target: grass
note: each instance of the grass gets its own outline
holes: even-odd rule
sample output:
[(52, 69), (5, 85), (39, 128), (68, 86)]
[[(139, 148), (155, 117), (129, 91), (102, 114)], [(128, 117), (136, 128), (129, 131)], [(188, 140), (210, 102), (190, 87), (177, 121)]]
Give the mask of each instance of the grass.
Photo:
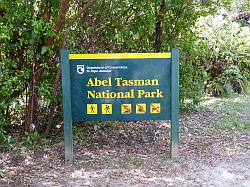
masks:
[(125, 154), (120, 161), (121, 166), (126, 168), (127, 167), (134, 166), (139, 167), (143, 165), (144, 161), (145, 158), (144, 158), (140, 156), (135, 156), (127, 154)]
[(159, 160), (164, 161), (171, 159), (170, 158), (169, 154), (165, 153), (167, 154), (158, 154), (157, 157)]
[(121, 168), (129, 168), (134, 166), (139, 167), (140, 167), (144, 164), (145, 160), (145, 158), (141, 156), (137, 156), (128, 154), (124, 154), (123, 156), (119, 157), (113, 156), (115, 155), (110, 155), (106, 154), (101, 157), (102, 162), (106, 164), (106, 165), (110, 167)]
[(227, 127), (226, 126), (239, 129), (244, 129), (249, 128), (249, 121), (245, 120), (244, 119), (247, 112), (250, 112), (249, 108), (250, 108), (249, 103), (250, 105), (249, 100), (245, 99), (247, 98), (242, 96), (238, 98), (230, 98), (225, 101), (223, 105), (221, 105), (218, 109), (219, 116), (217, 119), (217, 123), (223, 127), (223, 126)]
[(249, 117), (250, 113), (250, 101), (249, 96), (239, 95), (228, 98), (213, 98), (206, 101), (204, 101), (203, 105), (206, 106), (213, 111), (217, 113), (217, 116), (215, 120), (218, 127), (225, 128), (230, 127), (228, 128), (241, 129), (249, 129), (250, 127)]
[(86, 136), (86, 135), (83, 129), (82, 129), (78, 127), (74, 127), (73, 129), (73, 133), (74, 137), (75, 138), (83, 140)]

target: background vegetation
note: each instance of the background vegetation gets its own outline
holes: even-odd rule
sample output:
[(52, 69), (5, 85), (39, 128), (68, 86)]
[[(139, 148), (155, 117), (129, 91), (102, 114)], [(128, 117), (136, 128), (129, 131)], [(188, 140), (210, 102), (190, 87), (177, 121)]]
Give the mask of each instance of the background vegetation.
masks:
[(244, 93), (245, 86), (250, 77), (249, 50), (250, 46), (249, 25), (250, 12), (247, 10), (250, 6), (249, 1), (231, 0), (222, 0), (218, 1), (208, 0), (111, 0), (93, 0), (89, 1), (81, 0), (72, 1), (68, 0), (1, 0), (0, 5), (0, 141), (7, 144), (10, 140), (9, 134), (13, 128), (20, 128), (27, 140), (36, 140), (40, 135), (48, 136), (57, 125), (61, 125), (62, 120), (61, 113), (60, 68), (59, 54), (61, 49), (69, 49), (76, 53), (101, 53), (124, 52), (167, 52), (173, 47), (181, 48), (180, 85), (181, 102), (184, 107), (188, 99), (190, 105), (197, 105), (204, 94), (208, 94), (216, 96), (227, 95), (235, 93)]

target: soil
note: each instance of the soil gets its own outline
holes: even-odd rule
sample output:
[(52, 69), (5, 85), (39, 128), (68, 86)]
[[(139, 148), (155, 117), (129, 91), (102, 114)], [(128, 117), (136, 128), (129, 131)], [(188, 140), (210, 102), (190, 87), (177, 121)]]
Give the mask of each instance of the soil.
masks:
[(63, 134), (59, 134), (49, 140), (42, 140), (31, 148), (24, 146), (17, 132), (12, 134), (12, 143), (9, 149), (0, 153), (0, 186), (34, 186), (38, 187), (57, 186), (76, 186), (117, 187), (134, 186), (139, 187), (150, 186), (176, 186), (241, 187), (250, 187), (250, 131), (249, 127), (250, 121), (250, 98), (244, 98), (205, 100), (199, 112), (181, 112), (180, 131), (180, 157), (173, 159), (169, 159), (170, 138), (170, 124), (166, 121), (123, 122), (95, 124), (84, 123), (74, 129), (74, 165), (64, 166)]

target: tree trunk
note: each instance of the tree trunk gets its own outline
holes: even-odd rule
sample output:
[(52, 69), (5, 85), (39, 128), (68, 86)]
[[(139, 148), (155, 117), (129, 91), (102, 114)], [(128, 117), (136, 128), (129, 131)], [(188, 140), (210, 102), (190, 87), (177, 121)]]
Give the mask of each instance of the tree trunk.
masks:
[(163, 26), (165, 10), (165, 0), (162, 0), (160, 6), (160, 8), (158, 12), (156, 10), (156, 22), (155, 31), (156, 35), (155, 42), (155, 50), (156, 52), (160, 52), (161, 51), (161, 47), (163, 38), (162, 39), (163, 33)]
[[(30, 85), (28, 93), (28, 102), (25, 115), (25, 121), (24, 126), (25, 132), (31, 133), (35, 129), (39, 112), (39, 88), (40, 82), (43, 72), (41, 67), (40, 66), (42, 62), (40, 60), (36, 60), (33, 62), (32, 69), (33, 72)], [(51, 6), (47, 0), (44, 4), (45, 5), (43, 13), (43, 18), (45, 22), (49, 22), (50, 20), (51, 10)], [(45, 43), (45, 38), (42, 37), (40, 42), (41, 42), (36, 51), (36, 55), (40, 53), (43, 46), (46, 42)]]
[[(62, 0), (61, 3), (59, 16), (55, 24), (55, 32), (58, 33), (61, 31), (69, 6), (69, 0)], [(53, 126), (54, 122), (54, 118), (56, 113), (55, 109), (57, 104), (52, 103), (49, 109), (49, 114), (48, 124), (46, 127), (45, 133), (44, 135), (45, 137), (48, 136)], [(53, 85), (52, 92), (52, 96), (55, 97), (58, 95), (58, 92), (60, 88), (60, 82), (61, 70), (61, 66), (59, 62), (57, 69), (57, 72), (55, 80)], [(53, 43), (53, 38), (51, 42), (50, 40), (50, 45), (54, 44)]]
[(28, 104), (26, 109), (25, 120), (25, 132), (32, 132), (34, 129), (37, 121), (38, 111), (39, 113), (38, 98), (38, 88), (42, 74), (42, 70), (40, 67), (41, 62), (39, 61), (35, 61), (33, 64), (33, 73), (31, 83), (29, 89), (29, 93)]
[[(76, 13), (77, 14), (70, 19), (66, 29), (65, 28), (64, 35), (62, 45), (63, 48), (66, 48), (67, 41), (69, 32), (71, 28), (79, 17), (86, 13), (91, 6), (96, 3), (97, 0), (92, 0)], [(44, 136), (48, 136), (50, 132), (53, 127), (55, 122), (54, 121), (55, 117), (57, 120), (59, 114), (56, 110), (57, 105), (56, 104), (52, 104), (50, 107), (50, 116), (48, 122), (48, 124), (46, 128)], [(62, 4), (60, 14), (55, 26), (55, 28), (56, 32), (60, 32), (65, 16), (67, 12), (66, 10), (68, 9), (68, 4)], [(60, 89), (61, 69), (61, 65), (59, 62), (57, 69), (57, 73), (55, 81), (53, 85), (52, 93), (53, 97), (56, 97), (57, 96)], [(67, 0), (63, 0), (65, 1)]]

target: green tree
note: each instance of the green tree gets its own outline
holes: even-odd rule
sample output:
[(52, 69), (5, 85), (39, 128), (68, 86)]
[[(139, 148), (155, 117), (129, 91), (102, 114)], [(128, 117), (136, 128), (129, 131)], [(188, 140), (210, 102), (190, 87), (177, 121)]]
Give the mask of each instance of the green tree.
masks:
[(181, 100), (189, 98), (197, 102), (200, 97), (200, 85), (203, 80), (202, 73), (202, 63), (207, 57), (207, 48), (204, 42), (198, 40), (199, 36), (194, 29), (196, 21), (201, 17), (214, 13), (220, 5), (217, 1), (171, 0), (111, 0), (72, 1), (66, 0), (16, 0), (12, 1), (2, 0), (0, 4), (0, 117), (0, 125), (3, 130), (9, 125), (14, 123), (23, 124), (26, 132), (30, 132), (35, 128), (46, 134), (50, 133), (52, 128), (61, 120), (60, 66), (59, 59), (60, 49), (69, 49), (77, 53), (87, 53), (134, 52), (167, 52), (173, 47), (181, 47)]

